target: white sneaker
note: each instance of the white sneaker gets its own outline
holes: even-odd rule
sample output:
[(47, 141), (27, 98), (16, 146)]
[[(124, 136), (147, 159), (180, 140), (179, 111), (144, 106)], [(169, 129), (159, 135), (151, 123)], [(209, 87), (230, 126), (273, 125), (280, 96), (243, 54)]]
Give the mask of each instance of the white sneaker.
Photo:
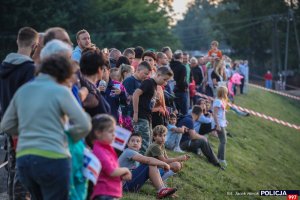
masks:
[(200, 149), (202, 148), (198, 148), (197, 151), (197, 155), (202, 156), (203, 154), (202, 150)]
[(227, 164), (226, 160), (220, 160), (219, 158), (219, 162), (222, 168), (223, 166), (224, 170), (227, 166)]
[(181, 153), (185, 153), (185, 151), (184, 151), (179, 147), (175, 147), (173, 151), (176, 152)]

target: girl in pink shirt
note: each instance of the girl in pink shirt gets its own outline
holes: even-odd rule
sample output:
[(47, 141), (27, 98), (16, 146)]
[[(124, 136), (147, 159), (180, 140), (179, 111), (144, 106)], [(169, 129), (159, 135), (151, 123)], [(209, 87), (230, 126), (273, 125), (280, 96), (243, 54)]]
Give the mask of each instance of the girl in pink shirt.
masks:
[(122, 197), (122, 180), (131, 180), (131, 173), (128, 169), (124, 167), (120, 168), (118, 162), (118, 158), (116, 153), (111, 145), (113, 143), (115, 136), (115, 129), (116, 123), (113, 117), (109, 115), (105, 114), (101, 114), (95, 116), (92, 121), (92, 131), (89, 136), (93, 143), (93, 152), (100, 161), (102, 165), (102, 169), (99, 176), (96, 184), (93, 191), (91, 200), (113, 200), (118, 199)]

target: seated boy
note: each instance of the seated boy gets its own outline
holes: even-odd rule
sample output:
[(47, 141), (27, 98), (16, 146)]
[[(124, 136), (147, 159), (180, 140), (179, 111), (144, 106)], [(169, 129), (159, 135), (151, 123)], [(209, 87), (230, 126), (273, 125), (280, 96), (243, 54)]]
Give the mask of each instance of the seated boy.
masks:
[[(177, 172), (179, 172), (182, 168), (182, 164), (181, 162), (188, 160), (190, 157), (188, 155), (184, 155), (173, 158), (169, 158), (167, 155), (164, 145), (167, 132), (167, 128), (166, 127), (162, 125), (157, 125), (153, 130), (153, 141), (154, 141), (148, 148), (145, 154), (147, 156), (156, 158), (160, 160), (169, 164), (172, 172), (174, 172), (173, 174), (168, 172), (166, 174), (168, 174), (172, 175)], [(165, 173), (162, 180), (164, 180), (168, 177), (165, 177), (164, 179)]]
[(171, 113), (169, 119), (169, 123), (167, 127), (168, 129), (167, 137), (166, 138), (165, 147), (168, 149), (175, 151), (176, 152), (183, 153), (185, 152), (180, 149), (180, 141), (183, 133), (185, 133), (185, 129), (186, 130), (184, 126), (180, 127), (177, 127), (176, 125), (177, 121), (177, 117), (175, 114)]
[(125, 167), (129, 168), (132, 172), (132, 180), (126, 181), (123, 185), (123, 191), (137, 192), (149, 178), (153, 184), (157, 191), (157, 198), (163, 198), (169, 196), (175, 193), (177, 189), (175, 188), (169, 188), (165, 187), (157, 167), (163, 168), (165, 170), (169, 170), (170, 166), (166, 163), (154, 158), (144, 156), (137, 152), (140, 150), (142, 142), (142, 137), (138, 134), (132, 134), (128, 142), (128, 146), (120, 156), (119, 159), (119, 163), (121, 167)]

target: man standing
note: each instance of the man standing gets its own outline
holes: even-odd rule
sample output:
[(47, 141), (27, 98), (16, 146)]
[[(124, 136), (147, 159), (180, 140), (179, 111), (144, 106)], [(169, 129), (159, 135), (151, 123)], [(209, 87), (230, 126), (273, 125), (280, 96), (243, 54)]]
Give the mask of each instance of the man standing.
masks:
[(174, 92), (176, 97), (175, 100), (176, 107), (180, 113), (184, 115), (187, 114), (188, 108), (188, 95), (187, 91), (188, 87), (187, 80), (187, 76), (186, 67), (182, 64), (183, 60), (183, 54), (181, 50), (176, 50), (178, 51), (175, 51), (173, 56), (174, 58), (170, 63), (170, 67), (172, 70), (174, 74), (174, 79), (176, 83), (175, 87), (174, 88)]
[[(189, 54), (186, 52), (184, 52), (183, 55), (183, 64), (186, 68), (187, 76), (187, 84), (189, 85), (191, 82), (191, 78), (190, 80), (191, 74), (191, 70), (189, 60)], [(190, 95), (189, 86), (187, 90), (188, 96), (188, 108), (190, 108), (190, 104), (191, 104), (190, 100), (189, 96), (190, 98)]]
[(128, 48), (124, 50), (123, 55), (123, 56), (127, 57), (130, 63), (131, 65), (134, 60), (135, 58), (135, 53), (133, 49), (129, 48)]
[[(17, 41), (18, 49), (17, 53), (12, 53), (8, 54), (0, 66), (0, 102), (2, 110), (0, 114), (1, 119), (17, 89), (27, 82), (33, 79), (35, 71), (35, 66), (33, 61), (30, 56), (31, 54), (32, 56), (38, 44), (39, 36), (37, 31), (32, 28), (28, 27), (23, 27), (18, 31)], [(26, 199), (26, 191), (21, 184), (18, 179), (15, 169), (16, 161), (15, 156), (15, 152), (16, 140), (9, 136), (7, 136), (8, 160), (8, 191), (9, 199)]]
[(81, 53), (85, 48), (90, 47), (91, 47), (91, 40), (90, 35), (87, 31), (83, 29), (83, 30), (78, 31), (76, 35), (77, 44), (78, 44), (74, 50), (72, 54), (72, 59), (77, 62), (80, 63)]
[(164, 67), (169, 67), (169, 62), (168, 58), (165, 53), (161, 52), (158, 52), (157, 55), (157, 68)]

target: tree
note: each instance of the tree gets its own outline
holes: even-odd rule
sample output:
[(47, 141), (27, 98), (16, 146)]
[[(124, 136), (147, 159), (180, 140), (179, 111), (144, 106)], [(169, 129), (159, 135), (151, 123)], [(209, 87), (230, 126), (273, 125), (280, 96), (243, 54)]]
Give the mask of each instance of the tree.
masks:
[(162, 5), (167, 5), (172, 1), (168, 0), (154, 0), (152, 3), (147, 0), (130, 0), (126, 1), (118, 0), (112, 0), (108, 1), (104, 0), (66, 0), (62, 1), (58, 0), (49, 1), (33, 0), (2, 0), (0, 7), (0, 21), (1, 25), (0, 37), (2, 42), (0, 45), (5, 46), (5, 52), (0, 52), (3, 57), (7, 52), (16, 48), (15, 42), (17, 33), (20, 27), (30, 26), (41, 32), (45, 31), (48, 27), (59, 26), (65, 28), (71, 36), (75, 44), (75, 35), (78, 30), (85, 29), (89, 31), (93, 42), (100, 47), (115, 47), (121, 49), (138, 45), (148, 48), (155, 48), (159, 49), (165, 45), (170, 45), (174, 47), (180, 45), (177, 39), (173, 35), (169, 26), (169, 22), (170, 18)]
[(184, 16), (184, 19), (178, 22), (174, 28), (174, 33), (179, 37), (181, 42), (183, 45), (184, 49), (192, 50), (207, 49), (209, 46), (211, 40), (217, 39), (220, 35), (219, 30), (213, 28), (212, 23), (212, 16), (217, 14), (221, 10), (218, 8), (213, 6), (206, 0), (196, 0), (189, 4), (187, 12)]

